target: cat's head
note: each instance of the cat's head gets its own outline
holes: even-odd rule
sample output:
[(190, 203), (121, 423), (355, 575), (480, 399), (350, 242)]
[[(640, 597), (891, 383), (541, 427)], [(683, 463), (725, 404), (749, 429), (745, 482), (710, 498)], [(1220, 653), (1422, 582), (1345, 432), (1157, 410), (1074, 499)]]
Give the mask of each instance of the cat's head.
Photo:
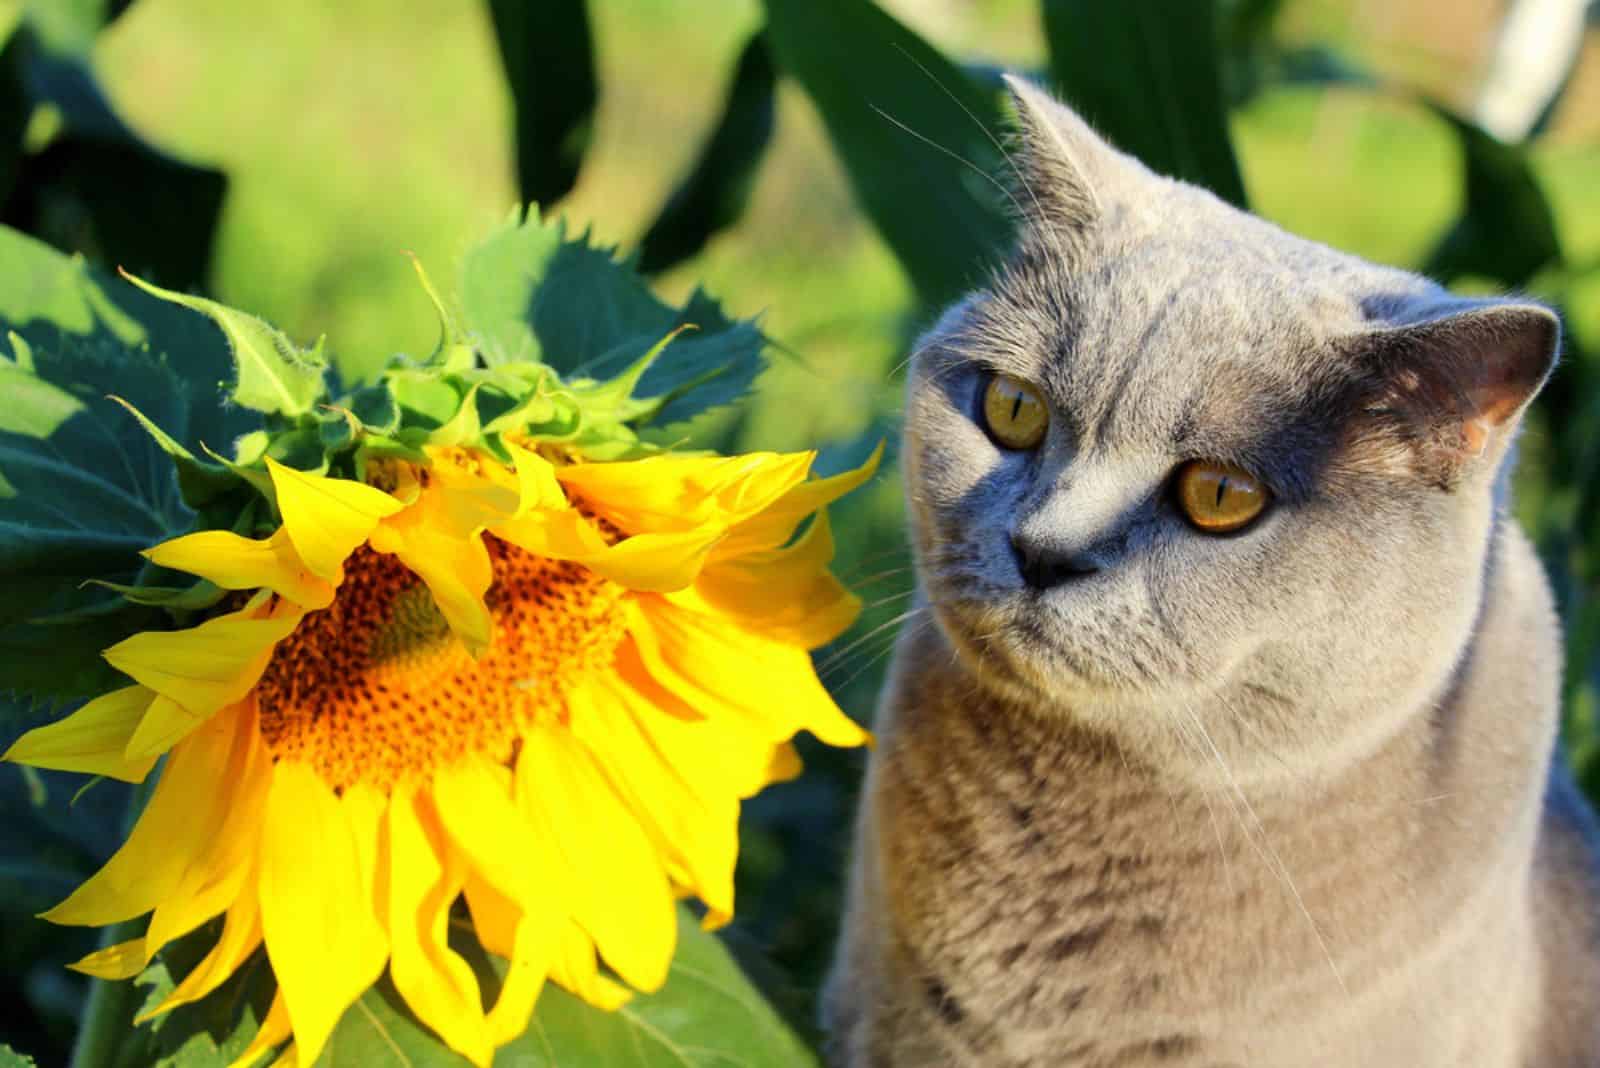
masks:
[(1525, 407), (1550, 372), (1558, 347), (1559, 323), (1546, 308), (1523, 301), (1459, 299), (1419, 276), (1378, 267), (1287, 234), (1192, 187), (1156, 176), (1103, 142), (1070, 110), (1023, 82), (1012, 81), (1019, 119), (1018, 198), (1023, 216), (1017, 252), (990, 285), (950, 309), (916, 349), (908, 390), (905, 473), (922, 584), (938, 622), (965, 663), (990, 686), (1035, 707), (1083, 718), (1152, 753), (1189, 761), (1213, 743), (1241, 774), (1267, 763), (1302, 764), (1363, 747), (1392, 729), (1394, 710), (1419, 706), (1445, 686), (1473, 625), (1510, 443)]

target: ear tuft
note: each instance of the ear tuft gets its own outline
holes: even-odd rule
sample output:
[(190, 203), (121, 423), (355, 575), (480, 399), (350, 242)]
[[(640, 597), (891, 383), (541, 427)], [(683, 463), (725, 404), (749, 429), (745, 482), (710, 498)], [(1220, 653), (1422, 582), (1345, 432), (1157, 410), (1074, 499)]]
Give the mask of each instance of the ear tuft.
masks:
[(1022, 188), (1017, 190), (1019, 203), (1031, 222), (1058, 230), (1077, 231), (1088, 228), (1100, 214), (1100, 206), (1088, 176), (1092, 173), (1088, 157), (1100, 140), (1072, 110), (1027, 80), (1009, 73), (1003, 76), (1016, 113), (1017, 138), (1021, 149), (1016, 158)]

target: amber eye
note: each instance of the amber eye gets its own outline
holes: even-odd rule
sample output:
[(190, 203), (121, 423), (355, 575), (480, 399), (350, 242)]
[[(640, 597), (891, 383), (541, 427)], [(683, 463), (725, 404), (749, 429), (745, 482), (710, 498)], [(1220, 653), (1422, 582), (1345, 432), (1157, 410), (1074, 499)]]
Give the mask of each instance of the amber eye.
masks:
[(1257, 478), (1240, 468), (1226, 463), (1196, 460), (1185, 463), (1178, 471), (1175, 486), (1178, 503), (1188, 520), (1203, 533), (1226, 534), (1243, 529), (1263, 512), (1270, 499), (1270, 493)]
[(1017, 450), (1034, 448), (1042, 439), (1049, 423), (1048, 408), (1040, 395), (1031, 385), (1011, 376), (995, 375), (985, 389), (983, 409), (985, 421), (991, 434), (1004, 447)]

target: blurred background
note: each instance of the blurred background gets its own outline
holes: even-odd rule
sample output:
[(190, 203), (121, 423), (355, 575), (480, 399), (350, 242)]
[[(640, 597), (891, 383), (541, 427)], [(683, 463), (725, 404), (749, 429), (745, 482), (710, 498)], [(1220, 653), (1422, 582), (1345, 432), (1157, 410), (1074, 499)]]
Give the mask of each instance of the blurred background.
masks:
[[(1600, 297), (1600, 34), (1571, 0), (1168, 0), (883, 0), (612, 0), (527, 2), (288, 0), (257, 6), (201, 0), (0, 0), (0, 220), (56, 244), (256, 313), (305, 342), (325, 333), (345, 376), (357, 379), (396, 352), (429, 352), (438, 326), (403, 251), (416, 252), (436, 280), (448, 283), (464, 250), (526, 199), (632, 254), (674, 304), (702, 283), (735, 315), (762, 315), (773, 359), (747, 406), (700, 426), (705, 440), (729, 449), (823, 449), (822, 467), (841, 468), (897, 432), (901, 362), (917, 329), (1004, 249), (1003, 198), (984, 175), (1004, 178), (999, 70), (1022, 70), (1060, 88), (1118, 143), (1298, 233), (1382, 262), (1423, 269), (1466, 290), (1526, 290), (1561, 307), (1569, 325), (1568, 360), (1528, 426), (1517, 505), (1552, 569), (1570, 634), (1568, 748), (1593, 795), (1600, 786), (1596, 705), (1599, 551)], [(804, 1030), (834, 934), (860, 755), (805, 749), (812, 773), (747, 805), (739, 916), (728, 936), (754, 977)], [(20, 880), (5, 864), (6, 851), (44, 848), (0, 824), (0, 997), (14, 1008), (0, 1035), (49, 1064), (64, 1062), (82, 989), (59, 965), (87, 949), (26, 917), (91, 868), (114, 838), (85, 832), (80, 807), (52, 845), (62, 886)], [(867, 722), (911, 581), (893, 465), (835, 511), (841, 572), (868, 604), (856, 629), (817, 657), (820, 673), (850, 715)], [(17, 768), (0, 768), (0, 805), (27, 803)]]

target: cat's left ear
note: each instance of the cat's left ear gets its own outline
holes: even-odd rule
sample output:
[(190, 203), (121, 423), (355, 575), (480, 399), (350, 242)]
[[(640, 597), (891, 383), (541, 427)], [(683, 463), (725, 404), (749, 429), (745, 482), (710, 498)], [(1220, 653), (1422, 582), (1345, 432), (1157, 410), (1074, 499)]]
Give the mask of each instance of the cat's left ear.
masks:
[(1547, 379), (1556, 363), (1560, 345), (1560, 323), (1553, 311), (1534, 303), (1473, 301), (1456, 298), (1419, 321), (1383, 328), (1363, 340), (1369, 369), (1380, 386), (1366, 404), (1369, 412), (1398, 417), (1429, 467), (1447, 482), (1477, 460), (1499, 461), (1527, 407)]

